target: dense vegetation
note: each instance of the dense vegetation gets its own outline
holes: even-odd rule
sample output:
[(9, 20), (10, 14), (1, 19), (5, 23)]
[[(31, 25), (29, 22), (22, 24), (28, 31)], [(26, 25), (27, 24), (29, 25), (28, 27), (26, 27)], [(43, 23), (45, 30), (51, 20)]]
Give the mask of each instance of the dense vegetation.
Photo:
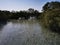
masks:
[(40, 12), (31, 8), (30, 8), (26, 11), (11, 11), (13, 12), (8, 11), (4, 10), (6, 11), (1, 11), (0, 9), (0, 21), (4, 21), (10, 19), (20, 19), (18, 18), (25, 19), (30, 19), (28, 18), (33, 17), (38, 18), (39, 13)]
[(46, 3), (43, 7), (43, 12), (41, 17), (41, 21), (44, 26), (52, 30), (52, 31), (59, 32), (60, 32), (60, 2), (56, 2), (58, 1), (54, 2), (50, 2)]

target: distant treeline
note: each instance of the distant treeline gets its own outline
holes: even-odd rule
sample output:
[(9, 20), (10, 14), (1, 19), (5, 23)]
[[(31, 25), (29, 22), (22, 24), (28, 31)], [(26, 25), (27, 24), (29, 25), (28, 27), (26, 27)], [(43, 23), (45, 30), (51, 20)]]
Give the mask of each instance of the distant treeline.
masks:
[(31, 8), (30, 8), (26, 11), (13, 11), (9, 12), (11, 11), (5, 11), (7, 10), (4, 11), (0, 10), (0, 22), (2, 19), (2, 21), (10, 19), (20, 19), (18, 18), (25, 19), (30, 19), (28, 18), (33, 17), (38, 18), (39, 14), (40, 14), (39, 11), (35, 10)]

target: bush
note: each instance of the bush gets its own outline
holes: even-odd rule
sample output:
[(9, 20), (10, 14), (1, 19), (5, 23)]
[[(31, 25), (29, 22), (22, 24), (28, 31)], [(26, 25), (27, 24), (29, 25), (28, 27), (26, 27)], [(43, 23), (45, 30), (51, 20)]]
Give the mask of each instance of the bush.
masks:
[(43, 16), (44, 15), (42, 19), (42, 22), (44, 26), (49, 28), (50, 29), (54, 31), (60, 31), (60, 10), (53, 10), (49, 11), (44, 12)]

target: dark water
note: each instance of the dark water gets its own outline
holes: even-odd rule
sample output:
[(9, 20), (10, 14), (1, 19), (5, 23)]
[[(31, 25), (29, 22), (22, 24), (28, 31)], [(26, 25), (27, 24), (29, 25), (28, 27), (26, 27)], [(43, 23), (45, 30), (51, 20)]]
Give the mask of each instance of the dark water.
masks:
[(7, 22), (0, 24), (0, 45), (60, 45), (60, 34), (55, 33), (50, 31), (46, 29), (41, 27), (41, 26), (36, 20), (32, 20), (28, 21), (27, 20), (23, 21), (24, 20), (18, 21), (14, 20), (9, 22), (5, 23)]

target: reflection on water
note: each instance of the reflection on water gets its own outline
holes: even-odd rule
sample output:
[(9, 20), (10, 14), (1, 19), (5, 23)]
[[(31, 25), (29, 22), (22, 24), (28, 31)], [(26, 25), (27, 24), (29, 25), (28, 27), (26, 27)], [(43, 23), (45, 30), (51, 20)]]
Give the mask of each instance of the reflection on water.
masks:
[(8, 23), (4, 21), (0, 21), (0, 32), (1, 30), (4, 26), (5, 25)]
[(3, 25), (2, 29), (0, 29), (1, 30), (0, 33), (0, 45), (60, 45), (60, 35), (56, 33), (54, 33), (50, 31), (43, 28), (41, 28), (40, 24), (35, 20), (29, 20), (31, 21), (24, 20), (26, 21), (20, 20), (21, 21), (16, 20), (18, 21), (14, 20), (12, 21), (6, 23), (8, 24), (4, 25)]

